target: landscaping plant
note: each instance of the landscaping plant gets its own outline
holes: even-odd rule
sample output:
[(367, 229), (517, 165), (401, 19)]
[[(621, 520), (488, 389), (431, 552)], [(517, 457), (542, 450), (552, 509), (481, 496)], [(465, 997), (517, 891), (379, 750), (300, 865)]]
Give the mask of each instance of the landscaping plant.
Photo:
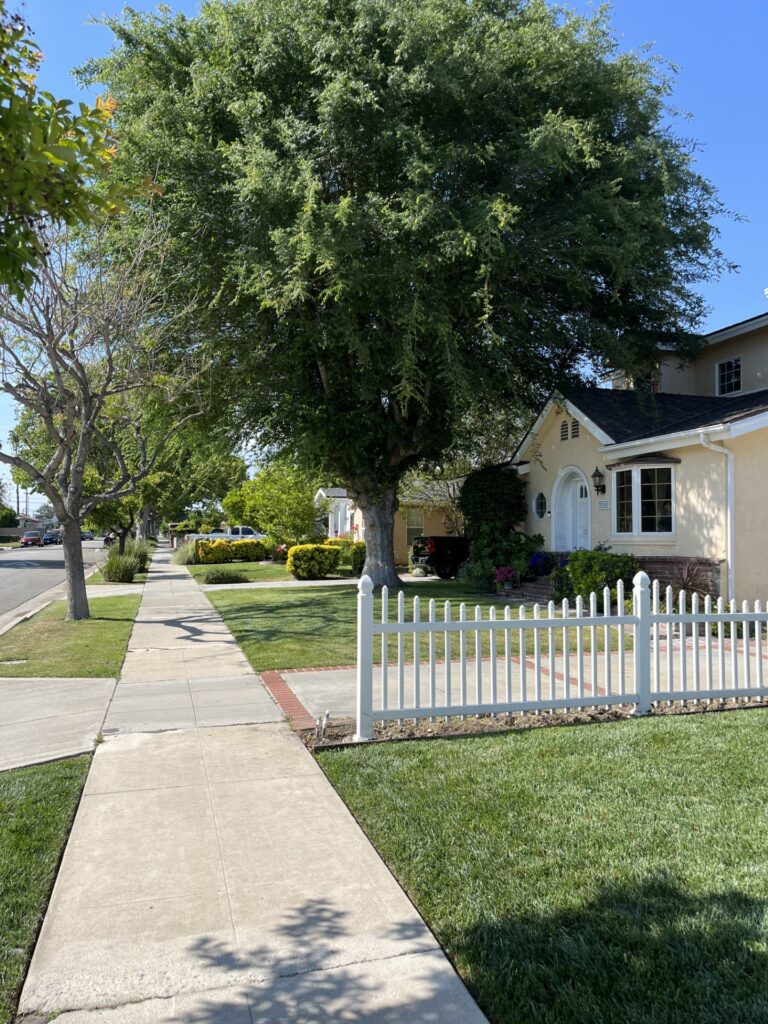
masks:
[(181, 302), (198, 296), (200, 313), (173, 326), (177, 349), (208, 344), (217, 403), (262, 450), (282, 450), (343, 485), (364, 515), (367, 571), (376, 584), (397, 585), (392, 531), (402, 477), (419, 464), (439, 464), (451, 454), (469, 405), (497, 410), (539, 407), (553, 391), (613, 367), (638, 375), (656, 364), (661, 351), (685, 358), (696, 350), (706, 306), (698, 285), (725, 267), (714, 224), (723, 209), (713, 187), (697, 170), (694, 142), (676, 136), (669, 112), (670, 70), (655, 54), (642, 50), (621, 52), (604, 5), (586, 19), (545, 0), (208, 0), (191, 19), (167, 7), (107, 19), (118, 38), (107, 56), (88, 64), (84, 82), (113, 96), (119, 146), (112, 173), (137, 187), (151, 172), (157, 189), (151, 204), (134, 203), (124, 231), (133, 232), (135, 218), (160, 215), (169, 226), (173, 257), (158, 270)]

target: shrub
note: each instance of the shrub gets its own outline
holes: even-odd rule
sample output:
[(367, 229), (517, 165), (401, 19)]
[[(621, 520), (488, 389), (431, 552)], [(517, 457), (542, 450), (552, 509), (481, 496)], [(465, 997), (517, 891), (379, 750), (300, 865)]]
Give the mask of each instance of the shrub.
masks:
[(268, 552), (265, 544), (260, 540), (238, 540), (230, 542), (233, 554), (233, 561), (239, 561), (258, 562), (268, 559)]
[(570, 601), (574, 596), (573, 588), (570, 576), (568, 572), (568, 559), (563, 556), (553, 569), (550, 575), (553, 587), (553, 599), (559, 602), (566, 599)]
[(500, 566), (495, 569), (494, 577), (497, 587), (502, 587), (506, 584), (510, 584), (513, 587), (520, 587), (520, 576), (518, 570), (513, 566)]
[(136, 560), (139, 566), (138, 572), (144, 572), (147, 568), (151, 555), (151, 549), (148, 541), (138, 540), (128, 540), (125, 546), (125, 554), (133, 556)]
[(340, 556), (339, 546), (312, 544), (292, 546), (288, 551), (287, 569), (296, 579), (322, 579), (337, 567)]
[(494, 566), (490, 560), (477, 560), (467, 559), (460, 568), (456, 578), (468, 589), (488, 593), (495, 591)]
[(227, 540), (217, 540), (213, 541), (201, 539), (195, 540), (196, 552), (196, 560), (198, 564), (218, 564), (234, 561), (234, 556), (233, 543)]
[(528, 574), (533, 578), (550, 575), (555, 565), (555, 558), (551, 553), (542, 551), (537, 551), (530, 556), (528, 566)]
[(187, 542), (178, 546), (175, 550), (171, 559), (174, 564), (183, 565), (187, 565), (196, 564), (196, 546), (195, 542)]
[(364, 541), (355, 541), (352, 548), (351, 561), (352, 573), (356, 576), (360, 576), (363, 570), (366, 557), (366, 546)]
[(202, 579), (203, 583), (208, 584), (232, 584), (248, 582), (248, 578), (243, 574), (224, 568), (214, 567), (209, 569), (203, 574)]
[(101, 569), (102, 578), (107, 582), (120, 583), (131, 583), (139, 569), (139, 563), (135, 556), (128, 554), (121, 555), (114, 549), (108, 555)]
[(603, 551), (578, 550), (571, 553), (568, 560), (567, 570), (569, 575), (574, 596), (581, 596), (586, 599), (594, 591), (599, 597), (606, 586), (610, 587), (612, 600), (616, 600), (616, 583), (620, 578), (624, 583), (626, 593), (631, 593), (633, 576), (640, 570), (640, 564), (634, 556), (626, 554), (616, 554)]
[(355, 542), (348, 538), (341, 537), (325, 538), (322, 543), (329, 546), (337, 546), (340, 550), (340, 563), (347, 565), (352, 564), (353, 558), (353, 551)]

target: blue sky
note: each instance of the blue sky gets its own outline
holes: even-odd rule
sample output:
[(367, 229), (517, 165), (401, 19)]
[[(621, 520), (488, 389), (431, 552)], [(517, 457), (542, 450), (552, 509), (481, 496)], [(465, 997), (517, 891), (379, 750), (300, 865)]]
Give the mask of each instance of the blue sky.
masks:
[[(740, 271), (701, 289), (711, 309), (706, 327), (711, 330), (768, 311), (764, 290), (768, 285), (768, 202), (766, 198), (766, 143), (765, 120), (768, 107), (768, 76), (765, 72), (765, 45), (768, 38), (768, 4), (763, 0), (640, 0), (614, 0), (611, 18), (622, 49), (636, 49), (650, 42), (653, 51), (679, 67), (672, 103), (692, 118), (678, 121), (678, 132), (699, 142), (698, 170), (715, 183), (726, 206), (746, 219), (740, 222), (723, 220), (721, 245), (727, 257), (741, 267)], [(39, 83), (57, 96), (75, 99), (88, 98), (79, 93), (69, 71), (89, 57), (108, 51), (112, 36), (104, 26), (87, 24), (90, 18), (118, 13), (125, 4), (116, 0), (26, 0), (22, 9), (45, 56)], [(12, 410), (0, 402), (0, 436), (2, 440), (12, 422)], [(198, 0), (169, 0), (172, 8), (191, 14), (198, 10)], [(585, 14), (598, 6), (585, 0), (571, 0), (567, 5)], [(138, 10), (151, 10), (155, 5), (144, 0), (132, 0), (130, 6)]]

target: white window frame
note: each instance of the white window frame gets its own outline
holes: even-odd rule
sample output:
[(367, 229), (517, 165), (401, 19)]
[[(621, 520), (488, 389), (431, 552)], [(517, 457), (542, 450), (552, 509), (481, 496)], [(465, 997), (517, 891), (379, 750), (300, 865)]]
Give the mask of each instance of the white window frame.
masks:
[[(725, 397), (742, 393), (743, 389), (743, 360), (741, 355), (740, 355), (721, 360), (715, 364), (715, 395), (719, 397)], [(727, 363), (731, 363), (739, 361), (739, 374), (740, 384), (739, 388), (731, 391), (723, 392), (720, 389), (720, 367)]]
[[(533, 518), (538, 521), (541, 521), (546, 518), (547, 514), (550, 510), (549, 502), (548, 502), (547, 497), (544, 491), (540, 490), (534, 495), (532, 502), (532, 510)], [(537, 509), (537, 500), (541, 496), (544, 498), (545, 508), (543, 515), (539, 515)]]
[[(618, 541), (625, 538), (637, 537), (666, 540), (676, 537), (676, 466), (668, 463), (643, 463), (634, 465), (630, 464), (615, 466), (611, 474), (612, 478), (612, 493), (611, 536)], [(672, 506), (671, 513), (672, 529), (666, 532), (641, 530), (641, 486), (640, 477), (641, 471), (646, 469), (669, 469), (671, 474), (671, 490)], [(618, 510), (617, 495), (617, 476), (619, 472), (632, 472), (632, 532), (618, 532), (616, 528)]]
[[(425, 514), (423, 508), (405, 508), (406, 544), (408, 548), (412, 547), (414, 538), (424, 534), (425, 524)], [(409, 521), (412, 517), (420, 517), (420, 524), (417, 526), (412, 525)]]

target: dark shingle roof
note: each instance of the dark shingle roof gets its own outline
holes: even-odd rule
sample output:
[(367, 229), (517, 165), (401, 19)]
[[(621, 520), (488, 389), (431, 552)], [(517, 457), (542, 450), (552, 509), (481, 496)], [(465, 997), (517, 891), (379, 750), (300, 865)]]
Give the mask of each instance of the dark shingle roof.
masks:
[(691, 430), (731, 421), (768, 410), (768, 389), (742, 395), (721, 397), (641, 392), (585, 387), (569, 390), (565, 396), (572, 404), (617, 443)]

